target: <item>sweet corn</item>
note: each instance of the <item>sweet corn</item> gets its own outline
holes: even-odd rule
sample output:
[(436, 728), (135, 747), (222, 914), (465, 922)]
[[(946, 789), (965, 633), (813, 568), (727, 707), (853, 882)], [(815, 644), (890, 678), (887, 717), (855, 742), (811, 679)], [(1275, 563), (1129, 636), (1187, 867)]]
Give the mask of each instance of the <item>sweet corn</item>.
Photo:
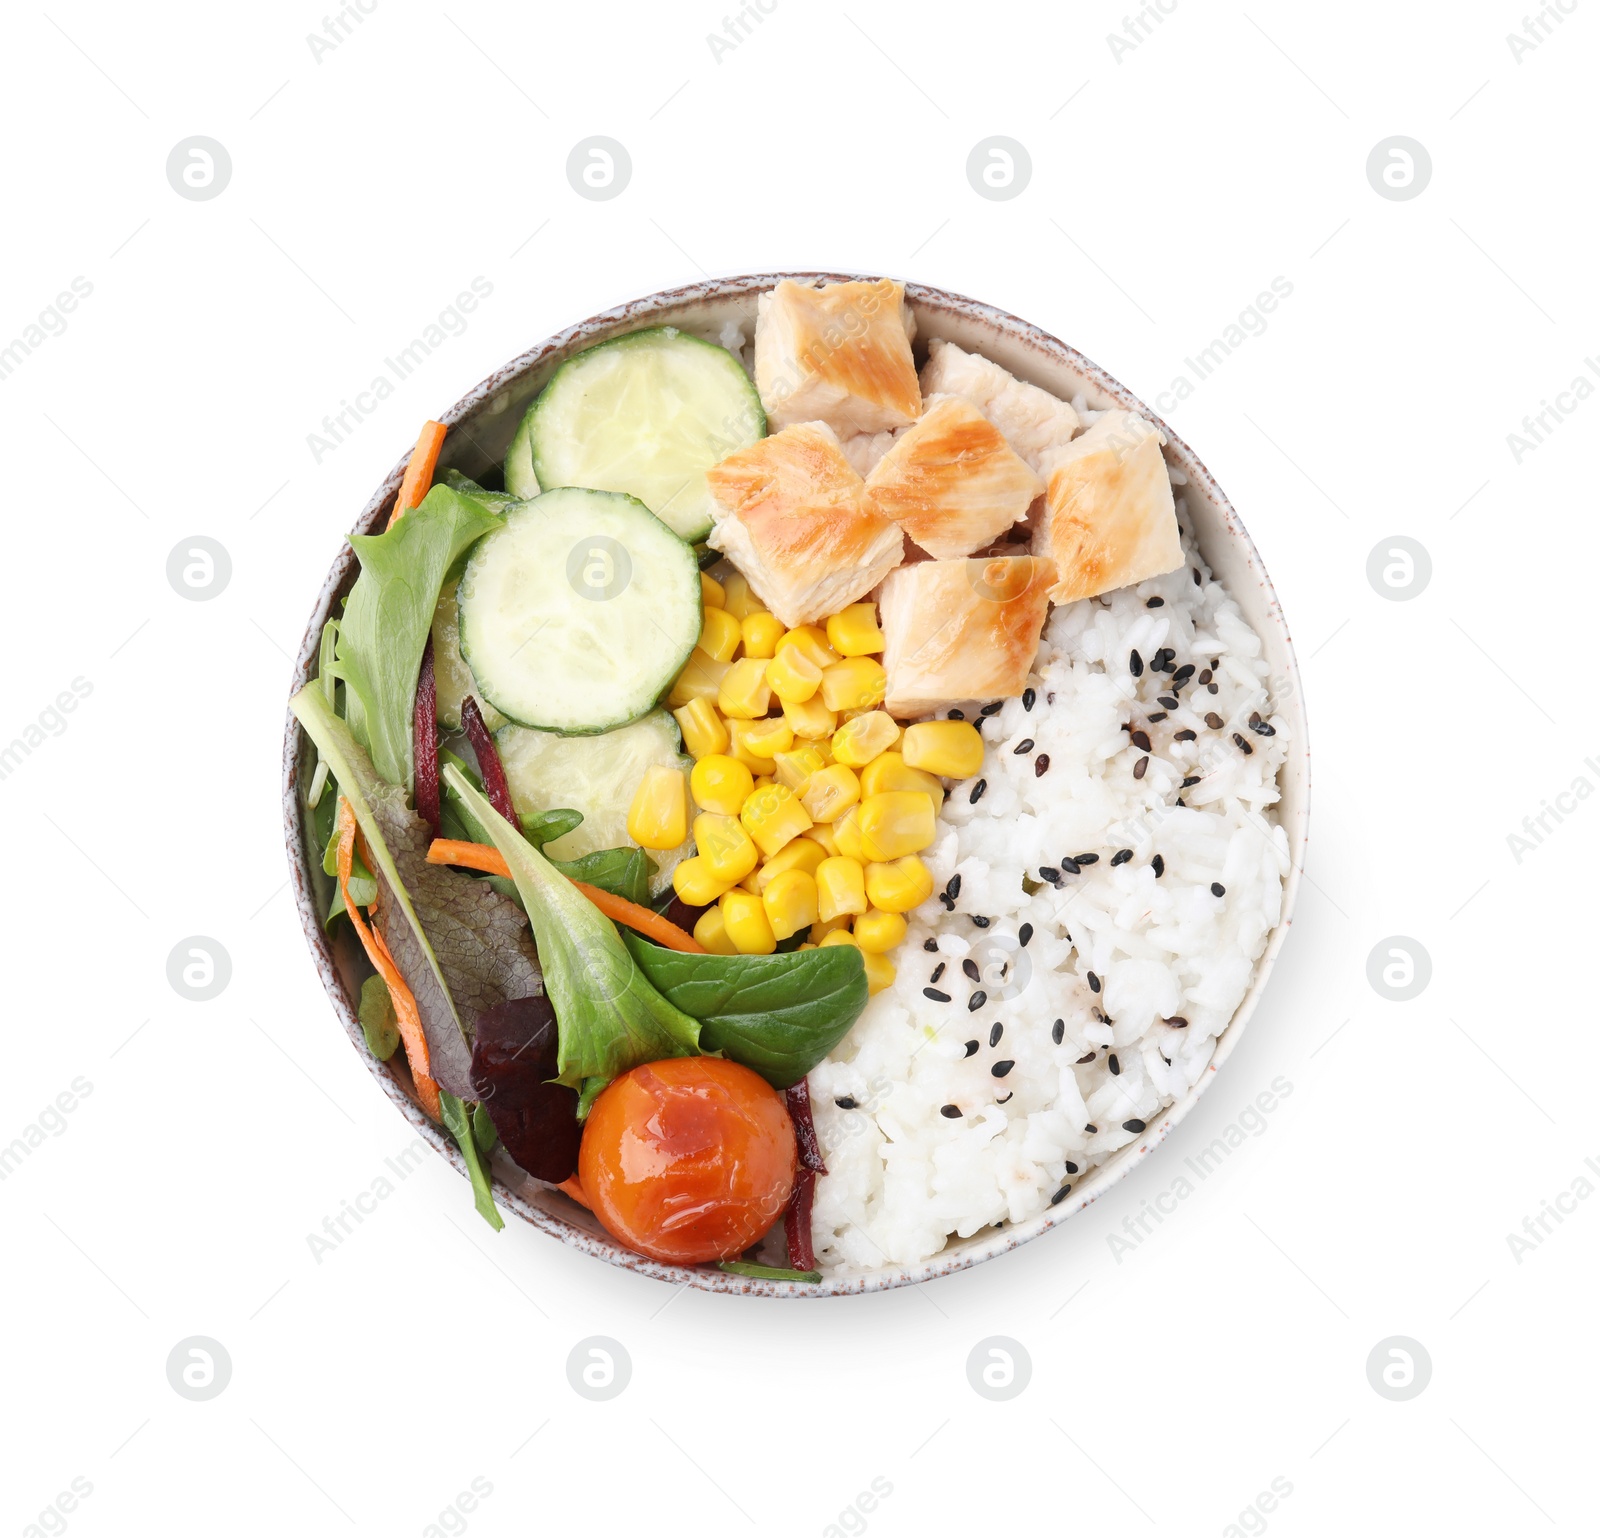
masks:
[(736, 889), (726, 893), (720, 900), (722, 916), (729, 937), (740, 954), (771, 954), (775, 950), (776, 940), (761, 898), (746, 891)]
[(717, 695), (718, 708), (725, 717), (749, 720), (765, 717), (770, 704), (771, 692), (765, 678), (766, 663), (762, 659), (745, 658), (732, 663), (722, 680)]
[(922, 791), (933, 799), (936, 814), (943, 806), (944, 790), (939, 778), (924, 771), (907, 767), (901, 754), (891, 748), (881, 753), (859, 772), (863, 797), (886, 791)]
[(684, 776), (680, 770), (661, 765), (654, 765), (647, 769), (633, 798), (626, 821), (628, 835), (643, 848), (657, 850), (675, 849), (686, 840), (688, 828)]
[(702, 570), (700, 577), (702, 604), (704, 608), (726, 609), (726, 592), (722, 584)]
[(741, 882), (752, 873), (760, 862), (760, 856), (753, 842), (737, 818), (729, 815), (703, 813), (695, 818), (693, 826), (698, 856), (706, 860), (713, 876), (730, 886)]
[(829, 823), (860, 799), (860, 784), (855, 772), (844, 763), (835, 763), (812, 774), (798, 791), (801, 801), (814, 823)]
[(733, 884), (718, 880), (713, 874), (709, 863), (703, 856), (695, 855), (680, 862), (673, 871), (673, 884), (676, 894), (688, 905), (698, 907), (705, 906), (718, 900)]
[(800, 801), (788, 787), (780, 784), (774, 784), (768, 787), (759, 788), (747, 799), (740, 813), (740, 821), (765, 856), (771, 857), (792, 839), (812, 827), (812, 820)]
[(775, 656), (791, 645), (796, 647), (822, 670), (840, 661), (840, 657), (827, 642), (824, 630), (812, 625), (804, 625), (786, 632), (777, 642)]
[(839, 710), (851, 709), (866, 710), (876, 706), (885, 698), (886, 674), (882, 665), (871, 657), (858, 656), (839, 661), (824, 669), (821, 690), (824, 702), (830, 709)]
[(857, 919), (853, 927), (857, 939), (863, 950), (875, 953), (887, 953), (896, 948), (905, 938), (908, 924), (901, 914), (873, 908)]
[(822, 668), (798, 646), (792, 645), (783, 648), (767, 665), (766, 678), (773, 691), (786, 704), (802, 704), (812, 699), (820, 685), (822, 677)]
[(919, 791), (887, 791), (866, 797), (860, 804), (857, 822), (863, 844), (872, 859), (881, 862), (892, 861), (906, 855), (914, 854), (930, 846), (936, 837), (936, 821), (931, 797)]
[(756, 775), (753, 786), (753, 790), (760, 790), (771, 786), (777, 783), (774, 777), (769, 774)]
[(766, 612), (755, 612), (746, 616), (740, 625), (745, 657), (768, 659), (773, 658), (776, 642), (785, 633), (783, 624), (776, 616)]
[(826, 620), (826, 633), (830, 645), (844, 657), (881, 653), (885, 645), (885, 638), (878, 625), (875, 606), (868, 601), (850, 605)]
[(828, 852), (808, 835), (792, 839), (775, 855), (760, 866), (755, 873), (757, 892), (764, 892), (771, 882), (790, 871), (799, 870), (812, 876)]
[(737, 954), (737, 948), (727, 932), (720, 905), (707, 908), (694, 925), (693, 936), (709, 953), (723, 955)]
[(842, 853), (832, 826), (826, 823), (819, 823), (807, 832), (804, 838), (817, 844), (826, 856), (835, 856)]
[(774, 762), (777, 754), (791, 750), (794, 742), (793, 732), (782, 717), (768, 717), (746, 723), (741, 734), (742, 743), (748, 752), (770, 764)]
[(769, 924), (776, 939), (786, 939), (801, 929), (807, 929), (818, 920), (818, 890), (814, 877), (804, 870), (792, 869), (774, 878), (760, 894)]
[(869, 996), (878, 993), (893, 984), (896, 974), (896, 968), (886, 955), (862, 949)]
[(703, 610), (702, 628), (698, 644), (700, 649), (716, 660), (727, 662), (733, 659), (741, 642), (741, 627), (739, 621), (722, 609), (711, 607)]
[(675, 708), (688, 704), (695, 699), (716, 700), (723, 680), (731, 665), (709, 656), (697, 646), (678, 675), (668, 695), (668, 705)]
[(797, 793), (810, 776), (825, 767), (825, 761), (816, 748), (807, 744), (801, 744), (774, 756), (775, 776), (778, 781)]
[(748, 730), (754, 726), (765, 724), (765, 717), (758, 722), (734, 719), (726, 722), (730, 737), (727, 754), (748, 768), (754, 777), (769, 772), (773, 769), (773, 760), (760, 758), (750, 750), (745, 741)]
[(672, 712), (679, 725), (686, 749), (697, 761), (709, 755), (724, 753), (729, 743), (727, 727), (715, 710), (710, 699), (694, 699)]
[(820, 943), (821, 948), (832, 945), (850, 945), (859, 947), (855, 938), (849, 929), (841, 928), (828, 931), (823, 937)]
[(766, 607), (751, 589), (747, 579), (741, 572), (733, 571), (723, 584), (725, 596), (722, 607), (736, 619), (742, 622), (750, 613), (765, 612)]
[(690, 790), (695, 803), (706, 812), (727, 816), (736, 816), (753, 790), (753, 775), (745, 764), (725, 754), (713, 753), (695, 763), (690, 776)]
[(864, 865), (869, 859), (862, 840), (859, 827), (859, 805), (848, 809), (835, 820), (831, 826), (839, 854), (856, 860)]
[(817, 868), (815, 876), (819, 895), (819, 919), (828, 920), (844, 915), (863, 914), (867, 908), (863, 867), (859, 861), (843, 856), (823, 860)]
[(819, 739), (830, 737), (837, 724), (837, 713), (828, 709), (819, 698), (814, 697), (799, 703), (783, 701), (783, 714), (798, 738)]
[(802, 952), (817, 949), (820, 947), (808, 941), (801, 944), (797, 949)]
[(907, 727), (901, 752), (905, 764), (909, 767), (956, 779), (968, 778), (980, 769), (983, 757), (983, 740), (972, 723), (946, 720), (917, 723)]
[(857, 768), (865, 767), (886, 750), (898, 735), (899, 729), (892, 717), (882, 710), (872, 710), (856, 716), (841, 725), (830, 740), (835, 761)]
[(907, 913), (933, 895), (934, 886), (933, 877), (923, 862), (916, 855), (909, 855), (893, 862), (869, 864), (866, 868), (866, 889), (873, 907), (889, 913)]

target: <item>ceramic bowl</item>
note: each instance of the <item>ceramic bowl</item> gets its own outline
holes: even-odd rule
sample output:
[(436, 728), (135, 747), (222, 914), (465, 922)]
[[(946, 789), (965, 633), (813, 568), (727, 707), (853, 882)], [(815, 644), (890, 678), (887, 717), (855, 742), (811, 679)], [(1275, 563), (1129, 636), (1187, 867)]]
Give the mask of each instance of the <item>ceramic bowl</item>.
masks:
[[(1168, 462), (1183, 468), (1190, 519), (1203, 555), (1261, 637), (1273, 676), (1276, 708), (1290, 720), (1293, 748), (1281, 774), (1280, 818), (1292, 856), (1280, 921), (1256, 965), (1250, 987), (1216, 1047), (1209, 1072), (1132, 1143), (1074, 1188), (1069, 1198), (1028, 1222), (958, 1240), (927, 1261), (829, 1277), (818, 1286), (774, 1282), (654, 1262), (621, 1246), (580, 1206), (496, 1157), (495, 1197), (501, 1208), (574, 1248), (644, 1275), (717, 1292), (789, 1297), (838, 1296), (924, 1282), (1001, 1255), (1067, 1222), (1148, 1157), (1188, 1113), (1232, 1051), (1254, 1012), (1288, 930), (1301, 878), (1307, 835), (1309, 780), (1307, 723), (1289, 629), (1263, 564), (1236, 512), (1194, 452), (1164, 423)], [(644, 326), (671, 324), (712, 338), (731, 319), (752, 336), (758, 296), (783, 278), (844, 280), (859, 274), (793, 273), (715, 279), (635, 300), (576, 324), (529, 349), (482, 382), (440, 417), (450, 430), (439, 462), (477, 477), (501, 460), (525, 407), (560, 363), (581, 349)], [(355, 1011), (361, 978), (369, 971), (357, 940), (345, 925), (331, 941), (320, 923), (331, 889), (307, 830), (304, 796), (314, 753), (290, 716), (282, 755), (284, 825), (297, 910), (316, 965), (345, 1034), (400, 1112), (465, 1177), (464, 1163), (454, 1143), (419, 1110), (401, 1052), (383, 1064), (368, 1053)], [(919, 356), (930, 338), (945, 338), (1066, 399), (1083, 392), (1092, 408), (1126, 407), (1159, 422), (1154, 412), (1102, 369), (1040, 328), (976, 300), (908, 282), (905, 294), (916, 315)], [(315, 670), (319, 636), (358, 573), (353, 552), (347, 545), (321, 585), (296, 661), (295, 689)], [(356, 520), (353, 532), (381, 530), (400, 484), (405, 461), (396, 465)]]

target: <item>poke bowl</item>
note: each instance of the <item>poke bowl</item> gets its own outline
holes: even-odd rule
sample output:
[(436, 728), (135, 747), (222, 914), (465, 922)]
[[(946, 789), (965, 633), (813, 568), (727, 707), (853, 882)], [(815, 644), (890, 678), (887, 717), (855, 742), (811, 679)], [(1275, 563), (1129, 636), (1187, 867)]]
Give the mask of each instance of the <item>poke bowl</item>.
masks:
[[(852, 1294), (923, 1282), (1001, 1255), (1079, 1213), (1145, 1158), (1189, 1112), (1250, 1022), (1289, 927), (1306, 848), (1309, 784), (1306, 714), (1287, 622), (1244, 525), (1195, 453), (1117, 380), (1041, 328), (972, 299), (919, 285), (847, 274), (789, 273), (708, 280), (606, 310), (526, 350), (439, 416), (419, 485), (420, 448), (384, 479), (323, 582), (296, 661), (283, 762), (284, 825), (298, 914), (335, 1014), (391, 1101), (470, 1180), (485, 1217), (507, 1212), (583, 1252), (658, 1279), (724, 1292), (790, 1297)], [(737, 1135), (788, 1172), (739, 1214), (738, 1250), (677, 1259), (663, 1220), (640, 1239), (635, 1196), (591, 1143), (638, 1137), (624, 1102), (672, 1095), (672, 1064), (752, 1085)], [(699, 1040), (581, 1066), (577, 1011), (553, 955), (594, 914), (573, 890), (594, 896), (610, 957), (582, 974), (608, 1020), (636, 984), (700, 1027)], [(719, 956), (808, 994), (810, 1051), (742, 1037), (711, 1004)], [(379, 580), (406, 526), (428, 608), (397, 683), (358, 643), (381, 609), (357, 585)], [(550, 1136), (544, 1088), (494, 1090), (539, 1052), (585, 1119), (533, 1174), (509, 1152)], [(423, 858), (456, 881), (455, 896), (407, 899)], [(429, 801), (435, 806), (410, 866), (389, 856)], [(723, 762), (748, 770), (725, 808), (709, 775)], [(638, 899), (642, 929), (580, 876)], [(646, 432), (628, 414), (653, 388)], [(430, 555), (422, 503), (444, 533)], [(795, 1116), (775, 1131), (765, 1096)]]

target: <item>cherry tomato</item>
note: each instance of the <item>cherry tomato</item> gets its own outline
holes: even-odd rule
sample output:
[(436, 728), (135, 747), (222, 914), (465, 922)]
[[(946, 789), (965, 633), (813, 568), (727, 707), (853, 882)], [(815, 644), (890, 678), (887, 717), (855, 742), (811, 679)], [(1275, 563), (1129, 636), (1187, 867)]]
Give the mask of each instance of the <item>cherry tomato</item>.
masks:
[(735, 1257), (762, 1236), (783, 1213), (792, 1191), (797, 1161), (795, 1137), (784, 1099), (751, 1069), (725, 1059), (696, 1057), (664, 1060), (639, 1066), (612, 1082), (595, 1101), (585, 1125), (579, 1156), (579, 1178), (596, 1214), (608, 1231), (633, 1249), (663, 1262), (691, 1264)]

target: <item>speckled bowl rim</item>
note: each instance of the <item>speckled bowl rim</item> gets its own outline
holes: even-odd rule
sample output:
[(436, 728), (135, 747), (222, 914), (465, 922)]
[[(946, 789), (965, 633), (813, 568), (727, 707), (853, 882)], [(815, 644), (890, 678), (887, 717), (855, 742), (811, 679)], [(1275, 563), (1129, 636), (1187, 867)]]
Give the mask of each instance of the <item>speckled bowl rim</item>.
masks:
[[(714, 1292), (770, 1297), (807, 1298), (861, 1294), (926, 1282), (994, 1258), (1057, 1227), (1098, 1199), (1146, 1158), (1187, 1115), (1235, 1047), (1260, 999), (1291, 924), (1307, 848), (1310, 780), (1308, 731), (1301, 684), (1288, 625), (1259, 554), (1234, 509), (1198, 456), (1147, 405), (1100, 367), (1044, 330), (995, 307), (943, 290), (906, 282), (906, 296), (918, 312), (988, 328), (1007, 343), (1034, 352), (1050, 368), (1064, 367), (1080, 376), (1092, 401), (1115, 402), (1158, 423), (1170, 442), (1166, 454), (1201, 492), (1218, 526), (1201, 535), (1202, 541), (1221, 537), (1242, 551), (1245, 568), (1264, 593), (1266, 614), (1289, 674), (1278, 708), (1290, 717), (1294, 745), (1279, 777), (1285, 801), (1293, 800), (1293, 816), (1280, 820), (1289, 842), (1290, 870), (1285, 882), (1281, 917), (1255, 967), (1250, 987), (1218, 1041), (1206, 1073), (1134, 1143), (1128, 1145), (1076, 1186), (1068, 1199), (1029, 1221), (962, 1244), (920, 1263), (828, 1276), (818, 1285), (777, 1282), (655, 1262), (580, 1224), (593, 1218), (560, 1193), (540, 1187), (536, 1203), (495, 1175), (495, 1198), (500, 1207), (584, 1253), (652, 1278)], [(323, 931), (316, 895), (321, 854), (305, 838), (299, 787), (306, 756), (293, 715), (287, 715), (282, 768), (284, 830), (297, 911), (319, 975), (348, 1037), (382, 1087), (416, 1131), (466, 1178), (465, 1162), (455, 1144), (416, 1104), (403, 1063), (377, 1061), (366, 1049), (353, 998), (340, 977), (338, 953), (360, 948), (346, 929), (337, 948)], [(868, 274), (792, 272), (713, 279), (661, 292), (603, 311), (542, 341), (487, 377), (438, 419), (473, 441), (469, 426), (484, 410), (501, 410), (521, 382), (546, 373), (562, 358), (615, 334), (649, 324), (694, 322), (682, 312), (755, 295), (784, 279), (846, 281)], [(291, 694), (315, 672), (320, 632), (356, 573), (354, 550), (346, 543), (322, 584), (295, 663)], [(396, 464), (358, 517), (352, 533), (381, 528), (404, 473), (405, 458)]]

